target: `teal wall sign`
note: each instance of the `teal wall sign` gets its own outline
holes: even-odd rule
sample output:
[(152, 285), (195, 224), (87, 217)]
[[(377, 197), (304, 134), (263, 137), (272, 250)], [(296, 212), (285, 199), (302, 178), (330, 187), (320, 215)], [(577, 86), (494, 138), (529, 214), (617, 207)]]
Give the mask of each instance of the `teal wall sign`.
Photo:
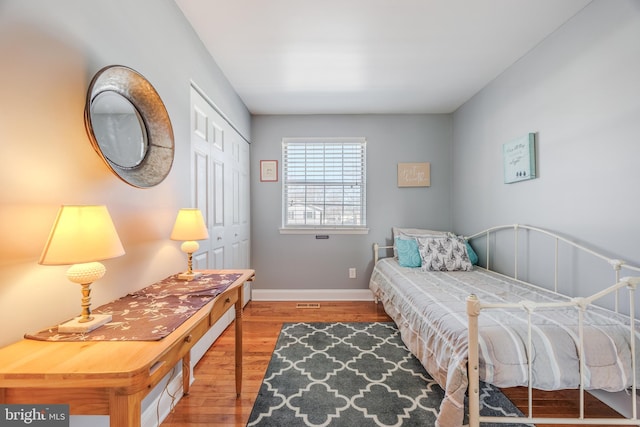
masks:
[(528, 133), (527, 135), (516, 139), (503, 145), (504, 179), (504, 183), (512, 183), (532, 179), (536, 177), (535, 140), (535, 133)]

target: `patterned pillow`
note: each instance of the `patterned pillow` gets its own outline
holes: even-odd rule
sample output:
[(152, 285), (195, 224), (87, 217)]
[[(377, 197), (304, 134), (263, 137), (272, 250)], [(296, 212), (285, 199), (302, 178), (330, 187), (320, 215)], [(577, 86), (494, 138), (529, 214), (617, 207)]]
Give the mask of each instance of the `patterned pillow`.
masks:
[(403, 239), (399, 238), (395, 238), (395, 245), (397, 249), (398, 257), (398, 261), (401, 266), (406, 267), (420, 267), (422, 262), (420, 254), (418, 248), (418, 244), (416, 240), (412, 238)]
[(427, 271), (471, 271), (473, 268), (468, 256), (465, 242), (455, 236), (450, 235), (445, 237), (427, 237), (417, 238), (420, 254), (422, 261), (422, 270)]

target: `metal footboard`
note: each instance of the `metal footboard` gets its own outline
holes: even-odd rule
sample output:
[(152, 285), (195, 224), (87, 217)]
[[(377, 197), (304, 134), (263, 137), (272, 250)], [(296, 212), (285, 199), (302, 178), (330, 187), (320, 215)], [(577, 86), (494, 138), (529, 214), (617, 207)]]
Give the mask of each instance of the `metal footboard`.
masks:
[[(635, 290), (640, 282), (640, 277), (619, 277), (622, 269), (640, 273), (640, 268), (629, 265), (623, 261), (609, 258), (555, 234), (538, 228), (520, 225), (511, 225), (492, 228), (468, 237), (468, 239), (486, 236), (487, 240), (486, 257), (486, 265), (489, 269), (491, 261), (490, 257), (489, 234), (498, 230), (512, 228), (515, 233), (515, 257), (514, 279), (518, 280), (518, 230), (528, 230), (542, 233), (555, 240), (555, 292), (558, 292), (558, 246), (561, 242), (592, 255), (611, 265), (615, 274), (615, 284), (590, 296), (573, 298), (567, 302), (549, 303), (538, 303), (527, 301), (511, 304), (507, 303), (503, 304), (483, 303), (474, 295), (470, 295), (467, 299), (468, 331), (469, 352), (468, 356), (469, 400), (469, 427), (478, 427), (481, 422), (499, 423), (546, 424), (609, 425), (640, 425), (637, 410), (636, 395), (637, 387), (636, 378), (634, 374), (629, 395), (631, 402), (631, 416), (627, 418), (585, 418), (585, 402), (584, 331), (584, 315), (591, 305), (597, 305), (598, 300), (613, 295), (615, 299), (615, 312), (619, 312), (619, 292), (627, 289), (629, 305), (627, 315), (629, 321), (630, 347), (632, 372), (637, 372), (636, 349), (636, 333)], [(526, 352), (528, 363), (528, 411), (521, 418), (507, 417), (494, 417), (480, 416), (479, 387), (479, 317), (482, 311), (506, 309), (520, 308), (528, 314), (528, 333), (526, 347)], [(551, 418), (535, 417), (533, 411), (532, 362), (532, 313), (542, 307), (574, 307), (578, 312), (578, 353), (580, 361), (579, 414), (578, 418)]]

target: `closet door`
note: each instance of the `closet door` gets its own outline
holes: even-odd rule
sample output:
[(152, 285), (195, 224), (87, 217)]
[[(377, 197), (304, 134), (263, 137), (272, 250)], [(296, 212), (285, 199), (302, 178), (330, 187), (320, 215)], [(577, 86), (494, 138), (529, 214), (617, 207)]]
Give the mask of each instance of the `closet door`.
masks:
[(215, 153), (224, 151), (224, 131), (215, 111), (198, 92), (191, 88), (191, 128), (192, 192), (193, 206), (201, 210), (209, 231), (209, 240), (200, 242), (200, 249), (193, 255), (194, 269), (219, 269), (224, 268), (224, 246), (222, 241), (224, 232), (224, 164)]
[(191, 150), (192, 164), (192, 193), (195, 207), (199, 208), (202, 212), (209, 230), (209, 240), (200, 242), (200, 249), (194, 256), (194, 269), (218, 269), (249, 268), (249, 145), (223, 118), (208, 101), (192, 88), (191, 93), (192, 115)]
[(249, 145), (236, 133), (230, 138), (231, 152), (226, 164), (230, 172), (230, 186), (231, 196), (229, 200), (228, 210), (229, 230), (226, 240), (230, 243), (231, 257), (230, 261), (234, 268), (249, 268)]
[(239, 215), (240, 218), (239, 233), (240, 257), (239, 262), (242, 268), (250, 268), (250, 170), (250, 153), (249, 144), (243, 141), (240, 145), (240, 151), (239, 156), (240, 160), (239, 207), (240, 210)]

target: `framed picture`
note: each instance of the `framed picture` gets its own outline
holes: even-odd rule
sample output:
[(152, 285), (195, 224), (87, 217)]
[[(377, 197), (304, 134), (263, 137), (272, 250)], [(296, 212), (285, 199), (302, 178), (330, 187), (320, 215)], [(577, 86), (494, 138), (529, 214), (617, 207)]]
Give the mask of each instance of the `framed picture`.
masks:
[(503, 144), (504, 181), (504, 183), (512, 183), (536, 178), (535, 138), (535, 133), (529, 133), (524, 136), (507, 143)]
[(278, 160), (260, 160), (260, 182), (278, 182)]
[(430, 187), (430, 163), (426, 162), (421, 163), (398, 163), (397, 174), (397, 179), (398, 187)]

